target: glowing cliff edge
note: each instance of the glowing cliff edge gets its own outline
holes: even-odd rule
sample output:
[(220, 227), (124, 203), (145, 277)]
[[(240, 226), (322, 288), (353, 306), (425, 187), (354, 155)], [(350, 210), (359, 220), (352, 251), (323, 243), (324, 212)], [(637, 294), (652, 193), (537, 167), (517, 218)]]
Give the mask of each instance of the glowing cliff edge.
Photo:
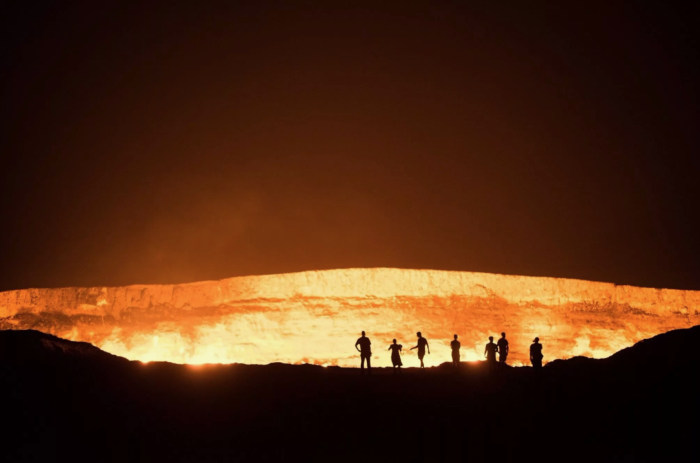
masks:
[(581, 355), (602, 358), (638, 341), (666, 331), (700, 324), (700, 292), (643, 288), (577, 280), (460, 272), (377, 268), (373, 269), (350, 269), (248, 277), (175, 285), (138, 285), (118, 287), (31, 289), (0, 292), (0, 329), (35, 329), (73, 340), (90, 342), (106, 351), (134, 360), (185, 363), (313, 363), (325, 365), (358, 366), (359, 357), (353, 346), (361, 330), (366, 330), (373, 343), (373, 365), (390, 366), (388, 346), (394, 337), (405, 347), (404, 365), (418, 366), (415, 353), (407, 350), (415, 344), (415, 331), (420, 331), (429, 339), (432, 354), (426, 357), (427, 367), (451, 360), (449, 343), (455, 333), (461, 337), (463, 361), (481, 359), (488, 336), (506, 332), (511, 345), (510, 364), (523, 364), (528, 362), (528, 348), (533, 338), (539, 335), (544, 345), (545, 360)]

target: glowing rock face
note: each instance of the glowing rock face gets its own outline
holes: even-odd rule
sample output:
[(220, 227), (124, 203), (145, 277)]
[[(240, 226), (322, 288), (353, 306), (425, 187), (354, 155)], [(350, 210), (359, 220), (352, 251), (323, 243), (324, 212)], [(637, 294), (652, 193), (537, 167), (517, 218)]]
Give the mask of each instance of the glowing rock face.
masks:
[(363, 329), (371, 337), (373, 350), (373, 365), (390, 366), (388, 347), (394, 337), (404, 346), (404, 366), (418, 366), (418, 359), (407, 349), (415, 345), (417, 331), (421, 331), (430, 343), (431, 354), (426, 357), (426, 367), (451, 360), (449, 344), (454, 333), (460, 336), (463, 360), (481, 360), (488, 336), (499, 337), (504, 330), (510, 342), (509, 364), (528, 364), (528, 350), (534, 336), (540, 336), (546, 360), (582, 355), (601, 358), (659, 333), (700, 324), (700, 292), (642, 288), (576, 280), (425, 270), (376, 269), (337, 270), (249, 277), (176, 285), (136, 285), (127, 287), (34, 289), (0, 292), (0, 329), (36, 329), (69, 339), (89, 342), (111, 353), (134, 360), (185, 363), (265, 363), (276, 362), (358, 366), (360, 357), (353, 345)]

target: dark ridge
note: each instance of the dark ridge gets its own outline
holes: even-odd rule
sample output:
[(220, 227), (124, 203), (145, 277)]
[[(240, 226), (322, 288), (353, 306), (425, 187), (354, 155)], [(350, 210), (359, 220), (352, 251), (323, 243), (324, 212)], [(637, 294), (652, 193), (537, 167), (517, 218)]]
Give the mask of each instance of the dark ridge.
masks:
[(71, 361), (88, 361), (92, 363), (100, 363), (129, 362), (125, 359), (105, 352), (89, 343), (70, 341), (35, 330), (8, 330), (0, 332), (0, 364), (24, 364)]
[(680, 329), (667, 332), (639, 342), (633, 346), (621, 350), (605, 360), (617, 364), (626, 364), (632, 366), (650, 365), (659, 366), (680, 366), (700, 362), (700, 356), (694, 354), (700, 344), (700, 325), (685, 329)]
[(692, 355), (700, 344), (700, 325), (685, 329), (672, 330), (641, 341), (630, 347), (621, 350), (606, 359), (593, 359), (580, 356), (564, 360), (558, 359), (546, 364), (545, 369), (552, 371), (565, 369), (569, 371), (592, 371), (614, 369), (627, 371), (653, 368), (657, 370), (670, 370), (695, 366), (700, 366), (700, 356)]

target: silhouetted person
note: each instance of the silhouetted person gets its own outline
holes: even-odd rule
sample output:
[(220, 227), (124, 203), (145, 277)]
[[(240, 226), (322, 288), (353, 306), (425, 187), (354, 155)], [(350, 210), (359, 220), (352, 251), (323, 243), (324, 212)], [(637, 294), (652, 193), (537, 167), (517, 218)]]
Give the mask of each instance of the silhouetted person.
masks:
[(424, 368), (424, 364), (423, 359), (425, 355), (427, 347), (427, 353), (430, 354), (429, 346), (427, 339), (423, 338), (421, 332), (418, 332), (417, 335), (418, 339), (417, 344), (418, 345), (413, 347), (409, 350), (418, 349), (418, 356), (420, 360), (421, 364), (420, 368)]
[(494, 371), (497, 365), (496, 360), (496, 354), (498, 350), (498, 346), (493, 342), (493, 338), (491, 335), (489, 338), (489, 343), (485, 347), (484, 355), (486, 357), (490, 372)]
[(501, 367), (505, 367), (506, 362), (509, 351), (509, 345), (506, 335), (503, 331), (500, 338), (497, 343), (499, 356), (499, 362), (501, 365)]
[[(365, 332), (363, 330), (362, 335), (357, 341), (355, 345), (356, 349), (361, 353), (361, 374), (364, 373), (364, 366), (365, 360), (367, 363), (368, 373), (372, 374), (371, 373), (371, 341), (365, 336)], [(358, 349), (358, 345), (360, 346)]]
[(451, 343), (452, 354), (453, 366), (455, 370), (458, 368), (460, 361), (460, 349), (461, 345), (459, 341), (456, 339), (458, 339), (458, 335), (454, 334), (454, 339)]
[(534, 368), (539, 370), (542, 366), (542, 361), (543, 357), (542, 350), (542, 345), (538, 343), (540, 338), (536, 337), (530, 347), (530, 359)]
[(392, 350), (391, 359), (393, 365), (394, 373), (395, 375), (398, 369), (399, 374), (401, 371), (402, 361), (401, 359), (402, 345), (398, 344), (397, 343), (396, 339), (393, 339), (393, 344), (389, 346), (388, 350)]

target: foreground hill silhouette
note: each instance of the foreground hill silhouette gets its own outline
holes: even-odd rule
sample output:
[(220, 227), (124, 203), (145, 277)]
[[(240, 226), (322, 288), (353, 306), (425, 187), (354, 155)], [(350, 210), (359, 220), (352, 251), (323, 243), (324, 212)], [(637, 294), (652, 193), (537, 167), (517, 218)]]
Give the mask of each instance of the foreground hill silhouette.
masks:
[(89, 343), (68, 341), (49, 334), (33, 330), (23, 331), (0, 331), (0, 364), (7, 366), (11, 365), (27, 367), (40, 365), (45, 366), (55, 366), (73, 362), (83, 366), (87, 363), (98, 364), (129, 363), (126, 359), (107, 353)]
[(65, 456), (81, 461), (268, 461), (276, 458), (297, 461), (436, 461), (457, 460), (624, 461), (679, 458), (698, 461), (700, 361), (695, 353), (700, 342), (700, 327), (663, 333), (603, 360), (577, 358), (549, 363), (539, 374), (528, 368), (512, 368), (490, 377), (484, 364), (465, 364), (459, 375), (452, 375), (450, 365), (420, 371), (408, 368), (401, 377), (379, 368), (373, 376), (360, 376), (358, 370), (277, 364), (267, 365), (184, 366), (165, 363), (140, 364), (115, 357), (85, 343), (75, 343), (34, 331), (0, 331), (0, 379), (5, 427), (3, 453), (8, 462)]

